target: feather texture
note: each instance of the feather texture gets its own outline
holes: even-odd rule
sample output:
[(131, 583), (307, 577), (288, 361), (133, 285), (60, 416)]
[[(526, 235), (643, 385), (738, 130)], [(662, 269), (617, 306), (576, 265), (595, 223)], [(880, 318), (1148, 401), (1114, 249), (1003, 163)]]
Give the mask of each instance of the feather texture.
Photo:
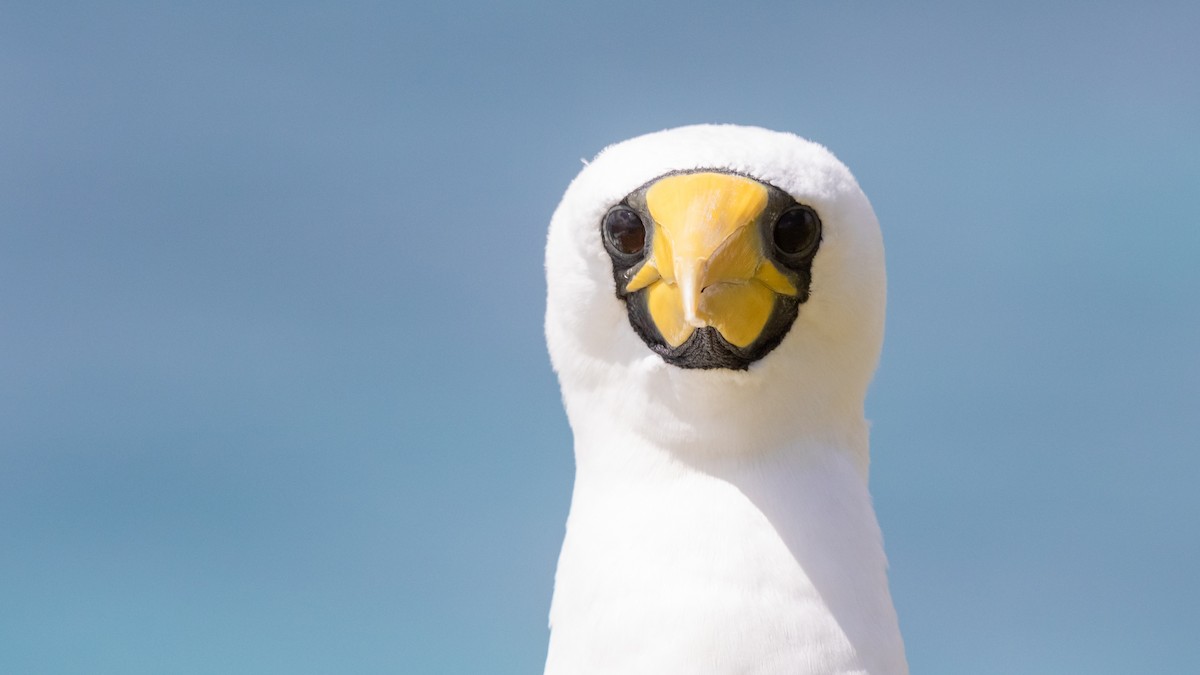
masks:
[[(736, 126), (691, 126), (645, 136), (605, 149), (571, 184), (552, 219), (547, 248), (547, 340), (574, 435), (577, 475), (552, 606), (547, 674), (632, 673), (907, 673), (903, 648), (887, 585), (885, 556), (867, 488), (868, 432), (862, 405), (881, 347), (886, 293), (882, 241), (873, 210), (848, 170), (823, 147), (789, 134)], [(729, 170), (775, 185), (819, 212), (825, 229), (813, 266), (812, 293), (781, 345), (745, 370), (681, 370), (650, 351), (629, 326), (597, 228), (605, 211), (633, 190), (670, 171)]]

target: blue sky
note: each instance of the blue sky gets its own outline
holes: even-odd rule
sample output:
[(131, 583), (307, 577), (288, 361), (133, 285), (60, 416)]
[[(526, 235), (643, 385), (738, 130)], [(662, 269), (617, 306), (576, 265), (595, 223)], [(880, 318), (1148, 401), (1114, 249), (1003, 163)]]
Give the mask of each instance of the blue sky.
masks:
[(893, 590), (914, 673), (1187, 672), (1200, 658), (1194, 631), (1200, 623), (1200, 439), (1200, 85), (1196, 3), (905, 3), (815, 3), (257, 3), (9, 3), (0, 13), (0, 491), (0, 671), (62, 673), (540, 673), (552, 576), (572, 485), (571, 440), (542, 341), (544, 227), (581, 159), (632, 135), (693, 122), (737, 122), (793, 131), (827, 145), (851, 167), (876, 207), (888, 242), (890, 298), (885, 357), (867, 403), (873, 426), (872, 486), (891, 561)]

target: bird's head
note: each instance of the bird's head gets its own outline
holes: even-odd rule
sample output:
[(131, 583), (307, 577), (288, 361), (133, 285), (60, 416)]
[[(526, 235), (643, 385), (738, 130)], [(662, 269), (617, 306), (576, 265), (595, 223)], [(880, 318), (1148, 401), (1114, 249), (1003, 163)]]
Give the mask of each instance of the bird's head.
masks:
[(848, 170), (823, 147), (790, 134), (737, 126), (692, 126), (646, 135), (607, 148), (573, 180), (552, 219), (547, 248), (547, 339), (573, 426), (616, 424), (689, 448), (778, 443), (774, 435), (845, 427), (847, 418), (861, 421), (863, 397), (880, 353), (886, 292), (882, 242), (872, 207)]

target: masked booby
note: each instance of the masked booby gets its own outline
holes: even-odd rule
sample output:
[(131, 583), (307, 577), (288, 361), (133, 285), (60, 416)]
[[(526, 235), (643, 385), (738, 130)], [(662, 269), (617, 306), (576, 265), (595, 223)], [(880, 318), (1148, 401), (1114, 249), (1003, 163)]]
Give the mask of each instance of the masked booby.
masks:
[(842, 673), (906, 674), (904, 650), (887, 583), (885, 555), (867, 485), (868, 429), (862, 405), (882, 344), (886, 289), (882, 240), (874, 212), (849, 170), (824, 148), (796, 136), (757, 128), (702, 125), (650, 134), (605, 148), (571, 183), (552, 218), (548, 236), (546, 338), (575, 440), (576, 478), (550, 613), (551, 634), (545, 672), (549, 675), (623, 674)]

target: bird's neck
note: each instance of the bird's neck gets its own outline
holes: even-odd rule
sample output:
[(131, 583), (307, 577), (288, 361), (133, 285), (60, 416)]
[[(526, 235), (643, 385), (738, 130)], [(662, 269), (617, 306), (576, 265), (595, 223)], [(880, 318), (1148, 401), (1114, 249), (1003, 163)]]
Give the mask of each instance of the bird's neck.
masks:
[(906, 673), (903, 649), (887, 585), (885, 557), (864, 474), (854, 450), (822, 442), (803, 443), (754, 456), (683, 458), (642, 437), (582, 433), (576, 428), (577, 474), (566, 538), (560, 558), (551, 616), (552, 635), (546, 673)]

